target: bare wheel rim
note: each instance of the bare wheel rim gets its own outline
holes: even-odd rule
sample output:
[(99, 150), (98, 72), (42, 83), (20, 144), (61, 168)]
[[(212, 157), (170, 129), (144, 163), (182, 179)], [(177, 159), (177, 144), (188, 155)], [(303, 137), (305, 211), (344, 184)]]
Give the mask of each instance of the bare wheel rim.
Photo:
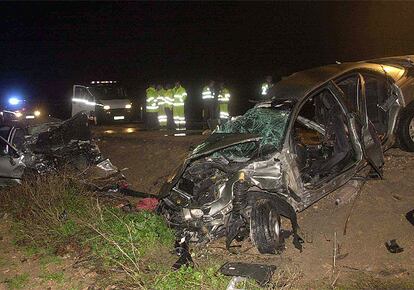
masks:
[(412, 141), (414, 141), (414, 117), (413, 117), (410, 122), (409, 125), (409, 135)]

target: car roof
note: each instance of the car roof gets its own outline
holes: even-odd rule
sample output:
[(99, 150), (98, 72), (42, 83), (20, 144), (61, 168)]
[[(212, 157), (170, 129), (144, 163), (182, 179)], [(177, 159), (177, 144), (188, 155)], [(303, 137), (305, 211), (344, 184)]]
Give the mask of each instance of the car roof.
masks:
[(299, 100), (305, 97), (311, 92), (323, 85), (323, 84), (344, 74), (351, 71), (361, 69), (378, 73), (385, 74), (383, 65), (394, 66), (394, 68), (387, 69), (386, 73), (396, 81), (404, 74), (404, 67), (398, 63), (407, 62), (408, 56), (401, 56), (399, 57), (395, 57), (371, 60), (366, 61), (341, 63), (328, 65), (314, 68), (294, 73), (289, 76), (284, 78), (273, 86), (268, 95), (268, 99), (277, 98)]

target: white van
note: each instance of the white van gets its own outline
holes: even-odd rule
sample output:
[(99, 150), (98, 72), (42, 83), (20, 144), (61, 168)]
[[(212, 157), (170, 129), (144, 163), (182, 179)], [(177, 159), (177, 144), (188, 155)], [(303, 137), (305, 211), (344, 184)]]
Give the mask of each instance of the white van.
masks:
[(132, 118), (132, 102), (127, 96), (125, 89), (119, 85), (117, 81), (92, 81), (89, 86), (77, 85), (73, 85), (72, 108), (72, 116), (73, 116), (82, 111), (88, 115), (89, 119), (94, 121), (97, 124), (120, 122), (129, 122)]

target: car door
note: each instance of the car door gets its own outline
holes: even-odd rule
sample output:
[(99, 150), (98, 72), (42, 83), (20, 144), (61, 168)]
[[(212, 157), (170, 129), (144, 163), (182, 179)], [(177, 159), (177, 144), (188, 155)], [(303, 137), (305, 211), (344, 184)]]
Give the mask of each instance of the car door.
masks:
[(364, 155), (367, 160), (377, 173), (382, 177), (382, 171), (381, 169), (384, 163), (384, 157), (380, 140), (373, 124), (370, 120), (368, 116), (365, 82), (364, 77), (360, 74), (358, 74), (359, 79), (360, 83), (360, 89), (358, 95), (359, 112), (361, 125), (360, 139)]
[(13, 140), (12, 140), (16, 133), (16, 128), (10, 128), (6, 137), (3, 133), (0, 136), (0, 185), (5, 185), (13, 181), (19, 180), (22, 176), (25, 166), (22, 161), (23, 157), (18, 151), (12, 144)]

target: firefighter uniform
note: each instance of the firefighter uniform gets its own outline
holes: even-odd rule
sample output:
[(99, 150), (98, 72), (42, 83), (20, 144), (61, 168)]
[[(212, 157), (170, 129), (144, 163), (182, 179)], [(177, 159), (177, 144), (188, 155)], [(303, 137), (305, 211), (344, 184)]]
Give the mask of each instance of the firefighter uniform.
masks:
[(208, 85), (203, 88), (202, 94), (203, 106), (203, 119), (206, 121), (216, 119), (217, 105), (217, 101), (215, 97), (214, 87)]
[(165, 127), (167, 124), (167, 116), (165, 112), (166, 102), (165, 96), (166, 94), (166, 90), (163, 88), (159, 88), (157, 91), (157, 95), (158, 113), (158, 118), (159, 124), (161, 127)]
[(219, 118), (222, 120), (226, 120), (230, 118), (228, 107), (229, 107), (230, 97), (231, 97), (230, 92), (227, 88), (222, 88), (218, 96), (219, 110)]
[(174, 96), (174, 92), (173, 88), (170, 88), (165, 90), (164, 98), (165, 106), (165, 114), (167, 119), (166, 124), (168, 129), (173, 129), (174, 127), (173, 112)]
[(185, 129), (186, 124), (185, 113), (185, 101), (187, 97), (187, 93), (185, 89), (180, 85), (175, 87), (174, 92), (174, 101), (173, 108), (174, 122), (178, 129)]
[(147, 129), (155, 129), (159, 126), (158, 119), (158, 109), (159, 107), (157, 103), (157, 90), (153, 87), (151, 86), (146, 89), (146, 125)]

